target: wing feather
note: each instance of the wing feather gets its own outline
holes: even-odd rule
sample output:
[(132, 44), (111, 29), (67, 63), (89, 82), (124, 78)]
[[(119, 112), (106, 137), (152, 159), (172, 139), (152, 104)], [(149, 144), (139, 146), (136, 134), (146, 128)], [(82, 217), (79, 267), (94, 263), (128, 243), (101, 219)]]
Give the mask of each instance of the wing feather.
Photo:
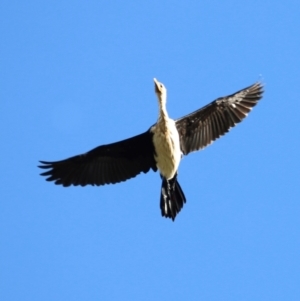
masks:
[(100, 146), (84, 154), (75, 156), (64, 160), (51, 162), (46, 161), (42, 161), (39, 167), (46, 170), (41, 175), (46, 177), (46, 181), (54, 181), (55, 184), (62, 185), (66, 187), (72, 185), (76, 186), (97, 185), (102, 185), (121, 182), (134, 177), (142, 172), (147, 173), (150, 169), (157, 170), (156, 164), (154, 158), (154, 148), (152, 142), (152, 133), (149, 131), (125, 140), (111, 144)]
[(196, 111), (177, 120), (176, 121), (176, 126), (179, 133), (182, 151), (185, 155), (189, 153), (203, 148), (210, 144), (218, 138), (226, 133), (238, 123), (242, 121), (262, 97), (263, 91), (263, 85), (259, 82), (228, 96), (219, 98), (206, 106)]

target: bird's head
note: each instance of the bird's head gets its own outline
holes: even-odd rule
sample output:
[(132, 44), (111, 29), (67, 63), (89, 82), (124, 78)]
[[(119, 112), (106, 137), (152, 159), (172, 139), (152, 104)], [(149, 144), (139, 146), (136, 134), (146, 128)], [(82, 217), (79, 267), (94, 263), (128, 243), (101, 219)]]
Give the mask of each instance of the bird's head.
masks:
[(158, 81), (156, 80), (158, 79), (154, 78), (155, 88), (155, 92), (158, 98), (159, 102), (161, 105), (165, 105), (166, 103), (167, 90), (166, 89), (164, 85)]

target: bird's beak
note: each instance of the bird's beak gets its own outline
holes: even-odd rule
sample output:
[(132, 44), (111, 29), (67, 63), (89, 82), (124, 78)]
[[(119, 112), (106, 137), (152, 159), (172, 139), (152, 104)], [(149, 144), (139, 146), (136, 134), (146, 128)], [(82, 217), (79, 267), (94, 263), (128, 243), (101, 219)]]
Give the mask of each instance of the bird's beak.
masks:
[(154, 80), (155, 86), (155, 92), (158, 93), (159, 91), (159, 83), (156, 78), (152, 79)]

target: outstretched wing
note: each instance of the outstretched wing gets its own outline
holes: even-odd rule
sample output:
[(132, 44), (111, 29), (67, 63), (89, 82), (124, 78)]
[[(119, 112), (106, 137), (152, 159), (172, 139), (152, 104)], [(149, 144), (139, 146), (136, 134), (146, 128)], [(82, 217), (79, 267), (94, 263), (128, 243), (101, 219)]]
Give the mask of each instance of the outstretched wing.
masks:
[(79, 155), (60, 161), (53, 162), (39, 161), (43, 164), (38, 167), (48, 170), (40, 174), (47, 177), (46, 181), (55, 181), (55, 184), (64, 186), (77, 185), (85, 186), (86, 185), (101, 185), (120, 182), (134, 177), (142, 172), (147, 173), (152, 168), (155, 172), (157, 169), (154, 157), (154, 148), (152, 142), (152, 135), (149, 131), (139, 135), (116, 143), (100, 146), (84, 154)]
[(221, 136), (228, 132), (230, 128), (234, 127), (237, 123), (241, 122), (258, 102), (262, 98), (263, 90), (262, 84), (258, 82), (253, 85), (228, 96), (219, 98), (206, 106), (198, 110), (175, 121), (177, 129), (179, 133), (182, 153), (186, 155), (191, 152), (202, 149), (214, 141)]

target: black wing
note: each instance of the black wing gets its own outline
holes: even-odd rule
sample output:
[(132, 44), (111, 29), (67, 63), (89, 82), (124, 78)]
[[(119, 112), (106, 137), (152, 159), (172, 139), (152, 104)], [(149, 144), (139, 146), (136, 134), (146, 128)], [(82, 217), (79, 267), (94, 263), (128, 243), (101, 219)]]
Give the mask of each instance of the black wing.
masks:
[(132, 178), (142, 172), (147, 173), (152, 168), (155, 172), (157, 169), (154, 157), (154, 148), (152, 142), (152, 135), (149, 131), (139, 135), (116, 143), (100, 146), (84, 154), (76, 156), (60, 161), (52, 162), (40, 161), (43, 165), (38, 167), (48, 170), (40, 174), (47, 177), (46, 181), (55, 181), (55, 184), (66, 186), (75, 185), (79, 185), (84, 186), (89, 184), (94, 185), (101, 185), (120, 182)]
[(230, 128), (235, 126), (238, 123), (242, 121), (261, 98), (263, 93), (263, 88), (262, 84), (258, 82), (253, 85), (228, 96), (219, 98), (206, 106), (196, 111), (177, 120), (176, 121), (176, 126), (179, 133), (182, 151), (185, 155), (189, 153), (203, 148), (210, 144), (218, 138), (228, 132)]

